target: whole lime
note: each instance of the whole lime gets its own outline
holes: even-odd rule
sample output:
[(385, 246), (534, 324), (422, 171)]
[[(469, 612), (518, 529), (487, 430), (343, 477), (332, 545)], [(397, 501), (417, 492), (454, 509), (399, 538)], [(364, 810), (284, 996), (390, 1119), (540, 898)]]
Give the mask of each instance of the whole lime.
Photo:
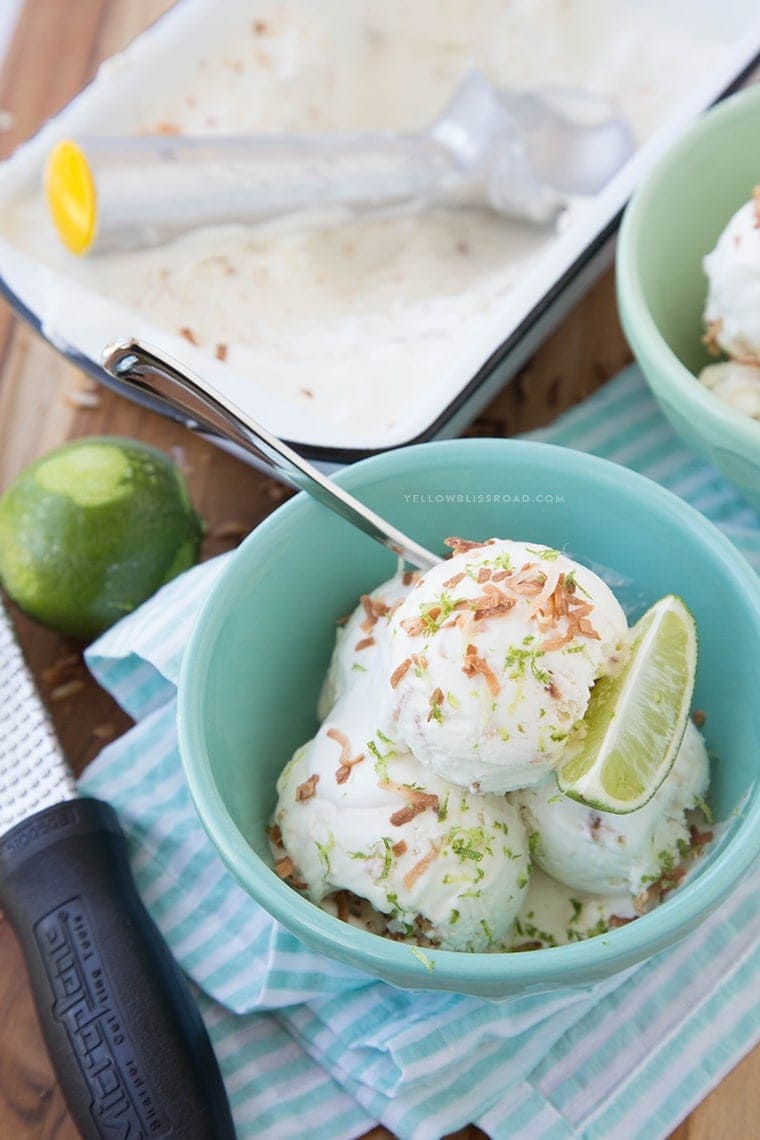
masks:
[(183, 474), (166, 454), (138, 441), (105, 436), (80, 439), (51, 451), (23, 470), (0, 499), (0, 581), (11, 598), (31, 617), (62, 632), (84, 640), (92, 638), (139, 605), (166, 582), (195, 563), (204, 526), (191, 505)]

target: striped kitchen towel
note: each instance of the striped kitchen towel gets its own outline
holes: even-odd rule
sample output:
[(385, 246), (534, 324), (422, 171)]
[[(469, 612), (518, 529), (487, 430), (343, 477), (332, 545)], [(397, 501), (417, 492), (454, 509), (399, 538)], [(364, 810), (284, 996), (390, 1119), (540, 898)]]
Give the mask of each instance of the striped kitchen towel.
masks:
[[(79, 789), (111, 801), (130, 840), (135, 876), (143, 898), (192, 983), (222, 1066), (239, 1135), (284, 1140), (309, 1133), (313, 1140), (351, 1140), (378, 1122), (410, 1140), (431, 1140), (473, 1121), (495, 1139), (663, 1138), (760, 1037), (760, 909), (760, 868), (756, 869), (696, 934), (644, 964), (588, 990), (516, 998), (500, 1005), (451, 994), (402, 992), (308, 950), (264, 913), (227, 873), (199, 824), (183, 780), (175, 736), (176, 684), (182, 652), (197, 611), (222, 566), (234, 553), (194, 568), (104, 635), (86, 654), (92, 672), (138, 722), (133, 729), (105, 749), (84, 775)], [(760, 519), (710, 467), (684, 449), (664, 422), (636, 368), (630, 368), (594, 396), (533, 437), (596, 453), (645, 473), (685, 498), (718, 524), (760, 572)]]

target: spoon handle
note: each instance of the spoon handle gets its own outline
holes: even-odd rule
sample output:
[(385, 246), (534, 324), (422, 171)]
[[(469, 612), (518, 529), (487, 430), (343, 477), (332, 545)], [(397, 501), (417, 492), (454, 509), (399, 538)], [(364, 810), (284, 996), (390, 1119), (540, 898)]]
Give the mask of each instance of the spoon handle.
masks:
[(201, 429), (231, 441), (253, 455), (289, 483), (304, 491), (416, 568), (426, 570), (442, 560), (394, 527), (322, 473), (281, 440), (269, 432), (209, 383), (164, 353), (135, 339), (108, 344), (103, 353), (102, 363), (107, 372), (124, 384), (149, 394), (162, 409), (182, 414), (188, 427), (195, 430)]

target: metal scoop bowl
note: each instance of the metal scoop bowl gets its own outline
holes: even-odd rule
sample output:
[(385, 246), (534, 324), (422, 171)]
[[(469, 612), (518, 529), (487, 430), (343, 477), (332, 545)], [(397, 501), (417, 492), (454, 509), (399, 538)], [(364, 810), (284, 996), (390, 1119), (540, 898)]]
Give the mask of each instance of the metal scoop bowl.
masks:
[(257, 223), (296, 214), (324, 216), (325, 209), (337, 209), (339, 215), (468, 206), (540, 224), (552, 222), (573, 196), (598, 194), (636, 148), (629, 128), (607, 98), (576, 90), (511, 91), (495, 88), (480, 71), (468, 72), (447, 107), (430, 127), (418, 133), (375, 132), (203, 137), (171, 136), (61, 140), (51, 151), (45, 174), (48, 207), (62, 243), (75, 254), (133, 249), (161, 244), (198, 227)]

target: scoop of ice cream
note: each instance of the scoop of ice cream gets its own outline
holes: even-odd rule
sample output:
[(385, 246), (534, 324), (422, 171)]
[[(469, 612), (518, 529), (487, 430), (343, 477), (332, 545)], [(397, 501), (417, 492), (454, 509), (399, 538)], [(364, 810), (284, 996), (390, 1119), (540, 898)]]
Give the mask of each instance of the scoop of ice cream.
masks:
[(621, 815), (596, 811), (562, 795), (552, 777), (537, 787), (513, 793), (510, 798), (519, 808), (530, 837), (531, 852), (538, 866), (555, 879), (575, 889), (603, 895), (619, 895), (625, 890), (635, 897), (650, 884), (681, 863), (691, 842), (690, 826), (685, 813), (699, 802), (708, 788), (708, 760), (703, 738), (690, 721), (674, 765), (666, 779), (649, 802), (633, 813)]
[(367, 675), (337, 704), (312, 741), (298, 750), (279, 778), (275, 820), (292, 867), (285, 863), (285, 872), (316, 903), (335, 891), (346, 890), (370, 902), (377, 911), (390, 916), (389, 930), (453, 950), (484, 951), (500, 948), (522, 903), (531, 872), (524, 829), (517, 810), (503, 797), (475, 795), (451, 785), (422, 768), (411, 754), (393, 741), (372, 716), (378, 703)]
[(584, 714), (594, 680), (614, 668), (628, 630), (625, 615), (608, 586), (596, 574), (556, 550), (515, 541), (493, 539), (482, 545), (459, 543), (452, 558), (426, 572), (391, 616), (387, 693), (395, 733), (425, 767), (445, 779), (478, 792), (504, 792), (538, 783), (560, 763), (570, 729)]
[(708, 294), (704, 312), (708, 341), (734, 359), (746, 363), (760, 365), (760, 186), (751, 199), (735, 213), (720, 236), (714, 250), (704, 258), (703, 266), (708, 279)]
[(701, 372), (699, 378), (701, 383), (712, 391), (714, 395), (736, 410), (760, 421), (760, 365), (745, 364), (735, 361), (728, 361), (707, 366)]
[(395, 604), (405, 597), (419, 577), (418, 571), (402, 571), (360, 598), (360, 602), (342, 626), (338, 626), (335, 645), (319, 699), (317, 712), (320, 719), (324, 719), (335, 704), (353, 685), (358, 678), (367, 672), (387, 641), (389, 616)]
[(638, 917), (632, 898), (627, 888), (622, 888), (616, 895), (592, 893), (570, 887), (552, 878), (534, 864), (527, 893), (510, 935), (509, 946), (513, 951), (531, 950), (568, 944), (603, 934), (609, 930), (624, 925)]

